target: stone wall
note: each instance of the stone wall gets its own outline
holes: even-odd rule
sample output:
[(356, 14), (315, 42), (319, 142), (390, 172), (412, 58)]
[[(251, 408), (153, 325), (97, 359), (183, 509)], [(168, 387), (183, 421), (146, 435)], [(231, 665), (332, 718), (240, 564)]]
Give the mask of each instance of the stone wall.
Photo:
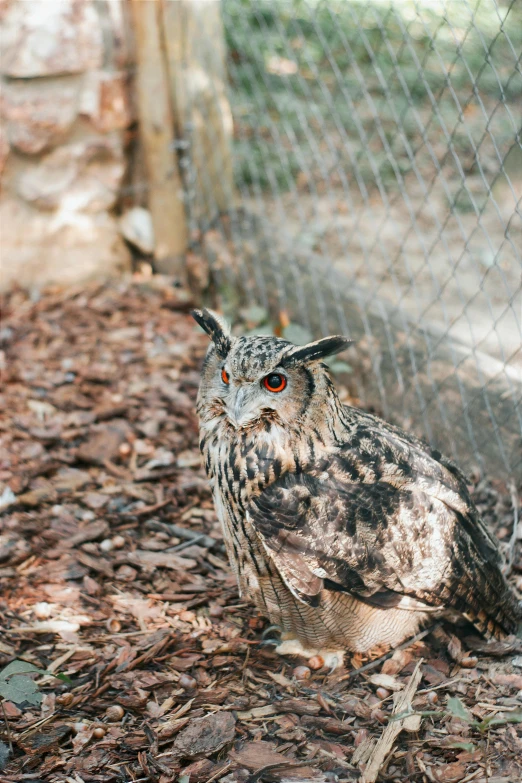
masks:
[(120, 234), (114, 211), (126, 171), (125, 143), (127, 130), (133, 121), (128, 85), (131, 47), (125, 16), (125, 0), (4, 0), (0, 5), (1, 40), (0, 63), (1, 93), (0, 167), (2, 181), (0, 204), (1, 287), (5, 288), (15, 283), (27, 286), (39, 286), (45, 283), (69, 283), (116, 273), (130, 268), (130, 253)]

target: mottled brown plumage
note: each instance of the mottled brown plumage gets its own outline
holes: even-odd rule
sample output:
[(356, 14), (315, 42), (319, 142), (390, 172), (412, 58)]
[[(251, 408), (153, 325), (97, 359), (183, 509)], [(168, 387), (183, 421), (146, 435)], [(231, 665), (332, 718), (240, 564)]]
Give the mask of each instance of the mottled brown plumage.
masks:
[(522, 608), (503, 577), (497, 545), (478, 515), (462, 475), (453, 463), (417, 439), (371, 415), (341, 404), (322, 358), (342, 350), (350, 341), (334, 336), (300, 348), (276, 337), (232, 337), (223, 321), (209, 311), (196, 311), (193, 315), (213, 339), (205, 361), (198, 401), (202, 450), (230, 560), (241, 589), (286, 635), (280, 651), (365, 651), (378, 643), (399, 644), (430, 615), (468, 618), (484, 635), (500, 637), (517, 632), (522, 616)]

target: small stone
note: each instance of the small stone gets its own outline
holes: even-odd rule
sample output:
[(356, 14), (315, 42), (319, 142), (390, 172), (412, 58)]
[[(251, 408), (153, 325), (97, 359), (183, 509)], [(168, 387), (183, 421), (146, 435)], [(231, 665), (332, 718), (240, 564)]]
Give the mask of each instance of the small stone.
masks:
[(82, 499), (84, 504), (88, 506), (92, 510), (97, 510), (101, 508), (109, 502), (109, 496), (103, 494), (98, 492), (87, 492)]
[(114, 543), (112, 539), (104, 539), (100, 544), (100, 549), (104, 552), (110, 552), (114, 547)]
[(294, 678), (298, 680), (305, 680), (311, 678), (311, 669), (307, 666), (298, 666), (294, 668), (292, 673)]
[(80, 546), (81, 550), (89, 554), (94, 555), (98, 555), (99, 553), (99, 548), (97, 544), (93, 542), (87, 542), (83, 544)]
[(312, 670), (318, 670), (324, 667), (325, 664), (323, 656), (317, 655), (308, 659), (308, 667)]
[(184, 673), (180, 675), (178, 683), (182, 689), (189, 690), (194, 689), (197, 685), (196, 679), (191, 676)]
[(435, 691), (431, 691), (427, 693), (427, 700), (429, 704), (434, 704), (438, 703), (439, 699), (438, 695)]
[(64, 693), (56, 696), (56, 703), (60, 706), (66, 707), (70, 705), (73, 701), (74, 697), (72, 693)]
[(104, 726), (97, 726), (93, 731), (93, 736), (95, 739), (99, 739), (103, 738), (106, 734), (107, 730)]
[(212, 605), (209, 609), (209, 616), (218, 618), (222, 616), (224, 612), (224, 608), (221, 606), (216, 605)]
[(53, 606), (47, 602), (41, 602), (34, 605), (33, 610), (35, 616), (38, 620), (42, 620), (47, 619), (51, 616)]
[(125, 538), (121, 535), (117, 535), (112, 538), (112, 541), (114, 548), (119, 549), (124, 547), (126, 542), (125, 543)]
[(117, 722), (121, 721), (124, 716), (125, 712), (123, 708), (119, 705), (113, 705), (106, 708), (105, 715), (108, 721), (113, 722)]
[(141, 207), (134, 207), (124, 212), (119, 221), (119, 227), (123, 237), (131, 244), (143, 253), (147, 255), (154, 252), (155, 243), (154, 232), (151, 213), (147, 210)]
[(390, 695), (390, 691), (382, 687), (378, 687), (376, 691), (376, 695), (382, 700), (387, 699)]
[(115, 618), (108, 618), (106, 622), (106, 626), (108, 631), (111, 633), (118, 633), (121, 629), (121, 623)]
[(119, 447), (119, 452), (120, 456), (125, 457), (129, 456), (132, 450), (132, 449), (131, 445), (127, 442), (123, 442)]
[(134, 443), (134, 451), (140, 456), (148, 456), (154, 453), (154, 447), (152, 444), (148, 443), (144, 440), (140, 439), (136, 439)]
[(120, 581), (130, 582), (135, 580), (137, 576), (137, 570), (131, 567), (132, 566), (122, 565), (118, 570), (115, 575), (116, 579)]

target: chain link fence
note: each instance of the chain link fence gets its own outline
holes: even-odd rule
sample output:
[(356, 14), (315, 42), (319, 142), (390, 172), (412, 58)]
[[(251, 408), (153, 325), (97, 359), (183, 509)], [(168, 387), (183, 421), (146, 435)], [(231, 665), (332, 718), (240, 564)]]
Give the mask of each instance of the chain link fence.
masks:
[[(220, 142), (198, 151), (193, 144), (194, 119), (184, 123), (176, 144), (184, 179), (192, 237), (199, 238), (213, 272), (218, 302), (234, 321), (240, 310), (255, 329), (291, 326), (316, 335), (340, 331), (357, 340), (341, 378), (359, 403), (412, 429), (462, 463), (504, 477), (522, 477), (522, 4), (518, 0), (221, 0), (229, 106), (222, 102), (220, 84), (207, 84), (223, 108), (222, 129), (232, 113), (231, 156), (234, 192), (212, 207), (212, 173), (230, 168)], [(202, 117), (210, 135), (216, 121)]]

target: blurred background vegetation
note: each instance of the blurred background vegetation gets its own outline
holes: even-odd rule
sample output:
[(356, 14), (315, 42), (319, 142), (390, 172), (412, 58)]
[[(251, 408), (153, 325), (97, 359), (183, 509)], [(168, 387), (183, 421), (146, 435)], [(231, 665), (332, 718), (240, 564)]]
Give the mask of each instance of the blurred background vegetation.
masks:
[[(342, 165), (347, 176), (356, 175), (371, 187), (381, 181), (390, 187), (412, 168), (412, 156), (424, 176), (440, 160), (441, 146), (451, 142), (466, 172), (480, 165), (491, 178), (499, 171), (491, 136), (502, 152), (513, 144), (514, 130), (522, 124), (522, 72), (514, 67), (522, 51), (522, 3), (500, 4), (493, 2), (398, 2), (330, 0), (326, 2), (257, 0), (223, 0), (223, 13), (228, 51), (232, 107), (237, 127), (235, 145), (236, 181), (266, 189), (290, 189), (302, 176), (319, 180), (330, 174), (330, 167)], [(456, 195), (455, 206), (464, 211), (472, 208), (465, 194)], [(520, 166), (520, 147), (506, 164)], [(475, 148), (482, 147), (482, 162), (475, 160)]]

